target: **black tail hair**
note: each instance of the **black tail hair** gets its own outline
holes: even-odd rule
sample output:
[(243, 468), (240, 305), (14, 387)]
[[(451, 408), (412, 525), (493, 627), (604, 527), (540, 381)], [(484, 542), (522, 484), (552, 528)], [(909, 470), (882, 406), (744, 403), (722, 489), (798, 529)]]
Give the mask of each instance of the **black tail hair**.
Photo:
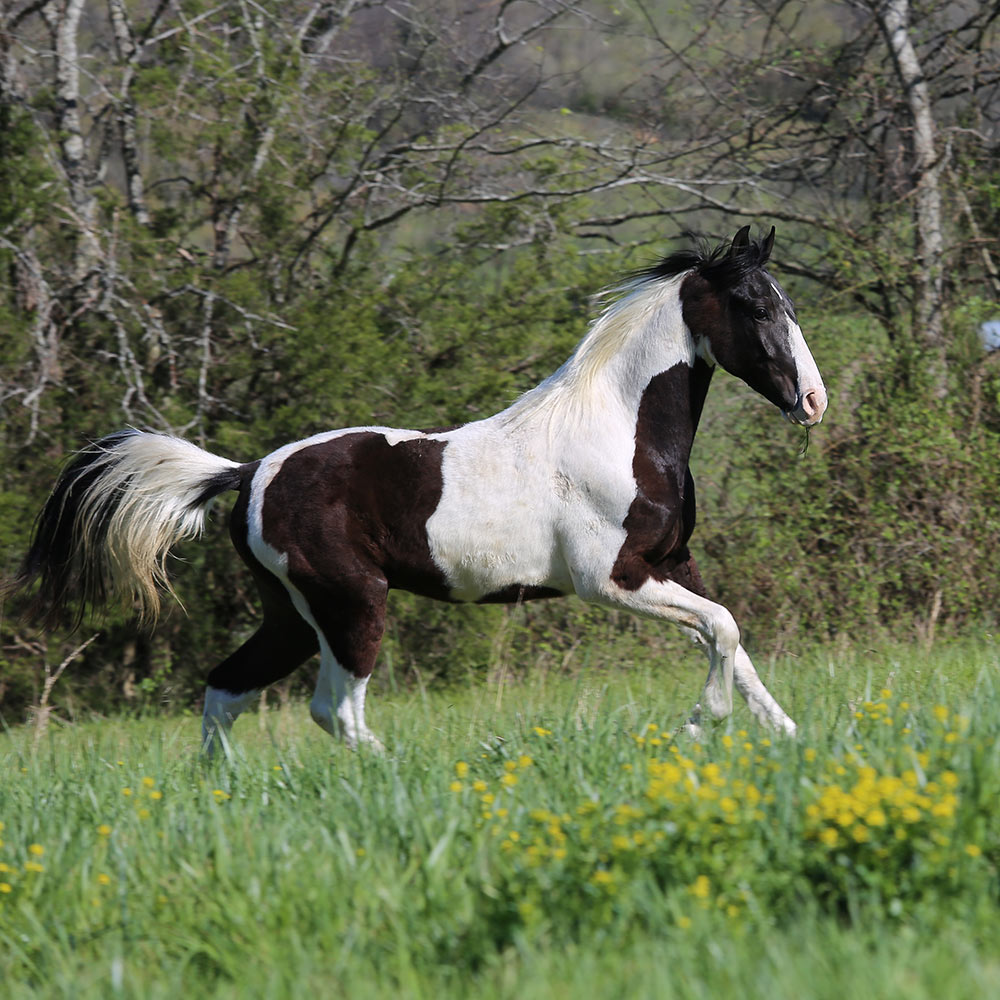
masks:
[[(74, 628), (79, 627), (88, 612), (103, 608), (116, 593), (124, 592), (138, 598), (141, 606), (157, 610), (156, 583), (170, 589), (161, 565), (170, 544), (199, 530), (204, 509), (220, 493), (242, 486), (247, 467), (216, 458), (179, 439), (130, 429), (110, 434), (86, 447), (65, 467), (34, 523), (30, 547), (16, 575), (1, 588), (4, 597), (28, 591), (38, 581), (21, 613), (24, 618), (50, 629), (69, 617)], [(147, 448), (151, 442), (164, 447), (176, 442), (180, 460), (197, 452), (216, 465), (207, 473), (200, 467), (169, 491), (157, 484), (158, 497), (144, 486), (142, 469), (123, 474), (122, 468), (137, 450)], [(182, 508), (170, 512), (172, 520), (163, 516), (161, 508), (143, 515), (149, 524), (138, 524), (139, 516), (125, 509), (145, 487), (147, 504), (179, 501)], [(138, 564), (131, 558), (129, 529), (157, 533)], [(113, 527), (124, 515), (132, 518), (132, 523)], [(163, 460), (151, 459), (148, 464), (154, 470)]]

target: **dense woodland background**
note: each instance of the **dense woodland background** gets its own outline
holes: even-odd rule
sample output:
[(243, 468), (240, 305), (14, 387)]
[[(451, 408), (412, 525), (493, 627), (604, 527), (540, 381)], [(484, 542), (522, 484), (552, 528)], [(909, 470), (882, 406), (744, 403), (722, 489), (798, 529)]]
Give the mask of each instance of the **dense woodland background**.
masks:
[[(740, 383), (718, 374), (695, 451), (701, 518), (693, 545), (710, 590), (735, 613), (756, 656), (812, 643), (917, 634), (922, 640), (995, 624), (1000, 594), (1000, 360), (979, 345), (978, 325), (1000, 315), (999, 4), (981, 2), (561, 0), (6, 0), (0, 16), (0, 571), (12, 573), (26, 548), (33, 518), (69, 451), (126, 423), (179, 433), (227, 457), (247, 461), (317, 430), (352, 424), (444, 425), (489, 415), (554, 370), (593, 316), (593, 292), (695, 236), (717, 244), (746, 222), (779, 229), (773, 269), (791, 293), (831, 394), (827, 420), (806, 439)], [(16, 601), (1, 611), (0, 714), (10, 723), (50, 696), (64, 713), (197, 700), (205, 672), (253, 629), (255, 594), (228, 542), (223, 506), (205, 540), (180, 551), (174, 574), (184, 602), (149, 636), (122, 610), (77, 633), (42, 634), (18, 622)], [(397, 595), (380, 672), (383, 683), (454, 681), (473, 673), (592, 665), (602, 644), (625, 659), (675, 654), (664, 628), (566, 600), (512, 608), (445, 607)]]

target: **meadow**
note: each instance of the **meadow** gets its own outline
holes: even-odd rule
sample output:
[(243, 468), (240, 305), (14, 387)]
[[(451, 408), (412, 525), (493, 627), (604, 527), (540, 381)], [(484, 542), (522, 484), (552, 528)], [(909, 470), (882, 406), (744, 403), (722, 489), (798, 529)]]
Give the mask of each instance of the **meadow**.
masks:
[(499, 685), (478, 681), (441, 691), (383, 692), (370, 700), (369, 721), (390, 749), (383, 758), (336, 747), (311, 723), (303, 703), (271, 704), (240, 719), (228, 752), (208, 763), (198, 753), (198, 721), (192, 714), (103, 719), (8, 730), (0, 739), (0, 991), (4, 997), (298, 997), (314, 993), (372, 997), (716, 997), (734, 991), (753, 997), (983, 997), (1000, 989), (1000, 706), (1000, 640), (983, 633), (932, 647), (848, 644), (760, 663), (765, 681), (801, 725), (797, 740), (779, 739), (754, 724), (744, 707), (697, 743), (675, 735), (699, 689), (703, 666), (693, 653), (663, 667), (585, 667), (571, 675), (543, 671)]

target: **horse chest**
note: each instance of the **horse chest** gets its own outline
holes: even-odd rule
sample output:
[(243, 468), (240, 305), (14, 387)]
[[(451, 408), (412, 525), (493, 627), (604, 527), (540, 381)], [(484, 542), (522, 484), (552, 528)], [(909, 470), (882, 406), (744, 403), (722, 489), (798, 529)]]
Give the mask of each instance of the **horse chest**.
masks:
[(695, 523), (694, 484), (687, 464), (703, 397), (696, 384), (702, 377), (706, 388), (710, 373), (685, 364), (678, 364), (652, 378), (642, 395), (637, 416), (632, 471), (635, 484), (635, 493), (622, 524), (625, 536), (611, 572), (611, 579), (625, 590), (636, 590), (649, 579), (666, 580), (690, 557), (686, 547)]

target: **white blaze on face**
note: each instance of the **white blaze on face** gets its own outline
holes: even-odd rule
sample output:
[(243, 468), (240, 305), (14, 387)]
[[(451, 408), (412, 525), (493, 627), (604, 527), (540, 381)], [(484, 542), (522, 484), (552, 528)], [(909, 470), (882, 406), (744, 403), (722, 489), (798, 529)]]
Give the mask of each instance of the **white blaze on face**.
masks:
[[(787, 330), (790, 350), (795, 364), (797, 377), (797, 406), (789, 415), (791, 419), (800, 424), (810, 426), (817, 424), (821, 421), (827, 406), (827, 393), (817, 365), (809, 349), (801, 330), (790, 310), (786, 308)], [(782, 303), (788, 304), (789, 300), (774, 282), (770, 282), (772, 288)]]
[(808, 426), (819, 424), (827, 407), (827, 394), (821, 375), (798, 324), (788, 315), (788, 335), (797, 375), (797, 405), (790, 415), (795, 422)]

